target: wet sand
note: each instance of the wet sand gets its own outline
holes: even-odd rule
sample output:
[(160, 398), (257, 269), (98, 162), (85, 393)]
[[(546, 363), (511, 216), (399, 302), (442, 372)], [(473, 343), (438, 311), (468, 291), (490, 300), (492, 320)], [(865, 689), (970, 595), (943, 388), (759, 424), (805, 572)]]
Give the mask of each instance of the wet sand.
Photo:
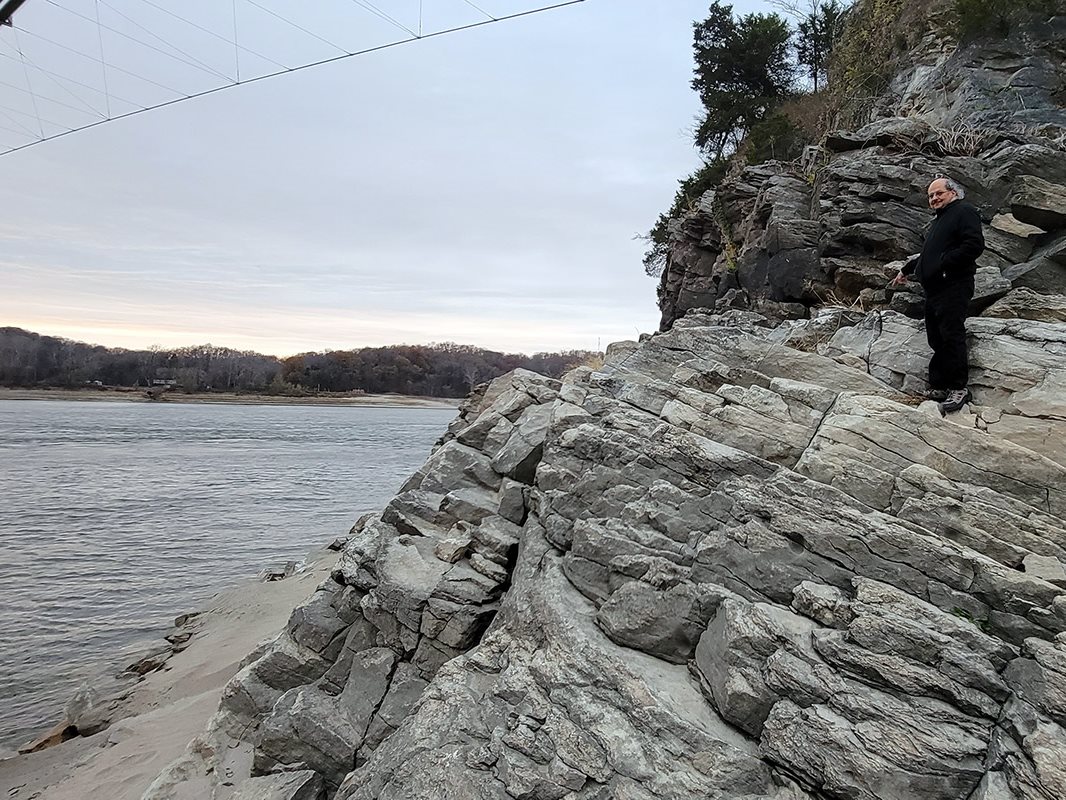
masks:
[(94, 736), (75, 738), (44, 750), (0, 761), (0, 796), (8, 800), (138, 800), (156, 775), (183, 752), (189, 741), (203, 730), (218, 704), (223, 686), (237, 671), (241, 661), (262, 641), (276, 635), (284, 626), (292, 609), (329, 575), (338, 554), (324, 550), (314, 553), (306, 570), (283, 580), (243, 584), (215, 595), (203, 607), (203, 612), (196, 620), (195, 633), (187, 648), (173, 655), (160, 670), (149, 674), (137, 685), (123, 705), (129, 715)]

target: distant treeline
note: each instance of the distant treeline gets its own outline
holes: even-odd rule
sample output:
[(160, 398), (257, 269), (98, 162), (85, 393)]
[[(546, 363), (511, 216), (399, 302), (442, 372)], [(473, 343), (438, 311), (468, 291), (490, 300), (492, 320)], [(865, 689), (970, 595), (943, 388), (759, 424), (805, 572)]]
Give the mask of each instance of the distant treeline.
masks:
[(557, 353), (509, 354), (458, 344), (405, 345), (303, 354), (282, 359), (253, 352), (206, 345), (168, 349), (129, 350), (99, 346), (43, 335), (12, 327), (0, 328), (0, 387), (80, 387), (85, 386), (148, 387), (161, 382), (173, 382), (175, 390), (234, 392), (299, 395), (329, 392), (397, 393), (423, 396), (464, 397), (472, 387), (520, 366), (555, 378), (577, 364), (598, 361), (600, 353), (574, 350)]

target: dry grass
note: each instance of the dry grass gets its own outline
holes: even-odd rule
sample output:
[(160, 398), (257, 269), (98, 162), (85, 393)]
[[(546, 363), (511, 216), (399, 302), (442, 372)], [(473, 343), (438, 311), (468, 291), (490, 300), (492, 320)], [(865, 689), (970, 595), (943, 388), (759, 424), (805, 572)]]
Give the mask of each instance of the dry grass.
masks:
[(602, 353), (593, 353), (582, 359), (571, 364), (569, 368), (572, 369), (580, 367), (587, 367), (595, 371), (601, 370), (605, 362), (605, 355)]
[(998, 132), (990, 129), (973, 127), (960, 123), (948, 128), (932, 128), (939, 138), (939, 147), (943, 155), (952, 155), (974, 157), (979, 155), (994, 144), (998, 138)]

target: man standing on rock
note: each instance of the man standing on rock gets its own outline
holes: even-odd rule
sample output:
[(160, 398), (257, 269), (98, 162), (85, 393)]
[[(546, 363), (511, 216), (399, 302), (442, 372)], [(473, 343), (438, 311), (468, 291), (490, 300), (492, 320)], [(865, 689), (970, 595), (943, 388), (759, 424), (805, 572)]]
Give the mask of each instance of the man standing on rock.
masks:
[(920, 254), (906, 263), (892, 281), (893, 285), (902, 285), (912, 275), (922, 284), (926, 295), (925, 321), (928, 343), (934, 352), (929, 365), (929, 397), (940, 401), (941, 413), (959, 411), (972, 397), (967, 387), (969, 371), (965, 323), (973, 293), (977, 259), (985, 248), (980, 216), (975, 207), (964, 201), (964, 189), (951, 178), (938, 178), (928, 186), (928, 202), (936, 217), (927, 235)]

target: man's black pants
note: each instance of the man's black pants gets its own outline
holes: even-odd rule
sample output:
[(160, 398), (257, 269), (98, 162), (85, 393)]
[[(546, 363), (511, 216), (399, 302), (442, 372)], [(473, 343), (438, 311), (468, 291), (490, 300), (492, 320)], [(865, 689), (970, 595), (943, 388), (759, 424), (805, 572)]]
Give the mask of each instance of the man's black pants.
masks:
[(927, 296), (925, 315), (927, 340), (934, 353), (929, 364), (929, 387), (934, 390), (950, 390), (967, 388), (969, 370), (965, 323), (969, 305), (974, 293), (973, 277), (951, 284)]

